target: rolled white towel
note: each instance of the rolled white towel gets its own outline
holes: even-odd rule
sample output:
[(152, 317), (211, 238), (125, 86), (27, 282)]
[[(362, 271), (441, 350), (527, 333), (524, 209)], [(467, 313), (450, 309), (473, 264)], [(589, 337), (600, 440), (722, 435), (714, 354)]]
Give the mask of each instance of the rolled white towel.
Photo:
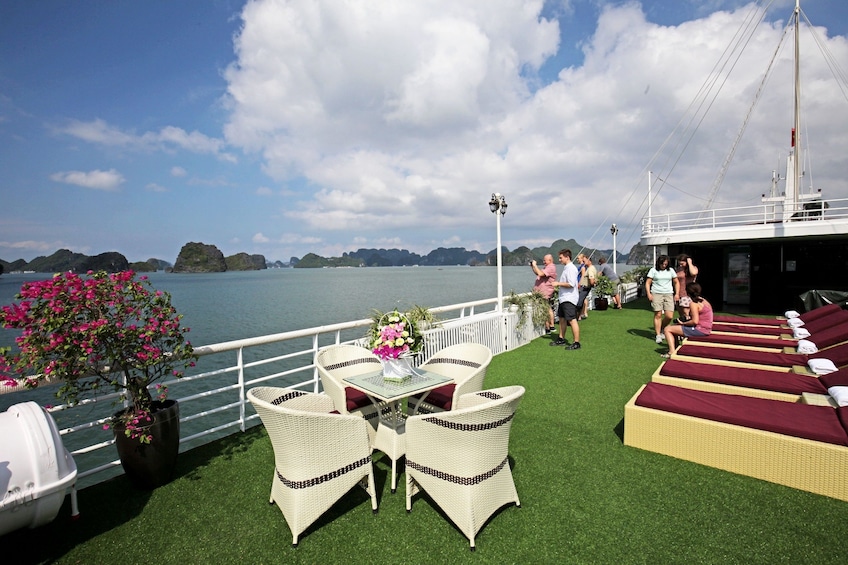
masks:
[(799, 318), (792, 318), (787, 320), (787, 325), (788, 325), (793, 328), (800, 327), (804, 325), (804, 321)]
[(831, 360), (827, 359), (820, 358), (818, 359), (810, 359), (808, 362), (808, 366), (812, 371), (818, 375), (822, 375), (830, 373), (837, 371), (835, 364)]
[(797, 351), (798, 353), (811, 354), (818, 352), (818, 349), (814, 342), (804, 339), (798, 340)]
[(811, 336), (810, 331), (803, 327), (798, 327), (793, 330), (793, 335), (795, 339), (803, 339)]
[(834, 386), (829, 388), (828, 389), (828, 393), (837, 403), (841, 407), (848, 406), (848, 386)]
[(794, 310), (789, 310), (785, 312), (784, 316), (787, 318), (796, 318), (800, 317), (800, 313)]

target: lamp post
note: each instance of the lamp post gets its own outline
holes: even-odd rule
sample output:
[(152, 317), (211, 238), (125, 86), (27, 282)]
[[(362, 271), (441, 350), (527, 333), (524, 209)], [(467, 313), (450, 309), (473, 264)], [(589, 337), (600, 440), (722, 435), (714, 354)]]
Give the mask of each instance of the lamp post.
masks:
[(611, 226), (610, 231), (612, 235), (613, 239), (613, 270), (617, 273), (617, 259), (616, 242), (616, 238), (618, 231), (617, 225), (614, 222)]
[(490, 211), (495, 214), (496, 218), (497, 246), (496, 252), (497, 274), (497, 286), (498, 310), (502, 310), (503, 302), (502, 267), (501, 232), (500, 222), (501, 216), (505, 215), (508, 206), (503, 195), (497, 193), (493, 193), (489, 205)]

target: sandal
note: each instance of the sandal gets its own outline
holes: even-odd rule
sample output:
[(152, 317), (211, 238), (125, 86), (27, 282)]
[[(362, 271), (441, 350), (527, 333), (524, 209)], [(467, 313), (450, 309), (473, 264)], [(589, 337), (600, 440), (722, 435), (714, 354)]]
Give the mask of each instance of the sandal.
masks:
[(664, 353), (659, 356), (664, 359), (670, 359), (671, 357), (672, 356), (668, 353)]

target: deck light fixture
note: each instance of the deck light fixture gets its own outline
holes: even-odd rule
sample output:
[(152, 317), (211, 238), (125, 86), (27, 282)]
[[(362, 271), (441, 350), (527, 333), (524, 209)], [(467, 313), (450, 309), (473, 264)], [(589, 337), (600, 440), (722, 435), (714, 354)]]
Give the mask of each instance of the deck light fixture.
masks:
[(616, 224), (614, 222), (611, 226), (610, 231), (612, 235), (613, 239), (613, 271), (617, 272), (617, 262), (616, 241), (616, 237), (619, 231)]
[(493, 193), (489, 205), (490, 211), (495, 214), (496, 218), (497, 246), (496, 250), (497, 272), (498, 310), (503, 310), (503, 295), (502, 272), (501, 226), (500, 225), (501, 216), (505, 215), (507, 208), (507, 204), (504, 196), (498, 193)]

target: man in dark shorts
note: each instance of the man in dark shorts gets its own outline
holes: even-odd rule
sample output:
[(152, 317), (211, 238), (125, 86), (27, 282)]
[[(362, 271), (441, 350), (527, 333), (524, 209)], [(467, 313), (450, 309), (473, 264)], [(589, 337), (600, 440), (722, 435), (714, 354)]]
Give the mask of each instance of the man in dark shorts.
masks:
[(559, 262), (565, 266), (559, 280), (553, 283), (558, 292), (559, 337), (550, 345), (566, 345), (566, 324), (571, 327), (574, 339), (573, 343), (566, 348), (570, 350), (580, 349), (577, 307), (579, 296), (577, 277), (577, 267), (571, 262), (571, 249), (564, 249), (559, 252)]

